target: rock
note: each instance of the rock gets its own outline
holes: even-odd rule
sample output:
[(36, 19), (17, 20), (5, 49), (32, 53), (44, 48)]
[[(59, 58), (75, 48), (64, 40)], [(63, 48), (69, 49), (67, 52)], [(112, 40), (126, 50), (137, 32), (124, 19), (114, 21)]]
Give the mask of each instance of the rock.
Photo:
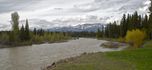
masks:
[(49, 70), (55, 67), (56, 67), (56, 63), (54, 61), (52, 64), (46, 67), (46, 69), (41, 69), (44, 70)]
[(124, 45), (124, 44), (117, 42), (106, 42), (100, 45), (105, 48), (119, 48), (119, 47)]

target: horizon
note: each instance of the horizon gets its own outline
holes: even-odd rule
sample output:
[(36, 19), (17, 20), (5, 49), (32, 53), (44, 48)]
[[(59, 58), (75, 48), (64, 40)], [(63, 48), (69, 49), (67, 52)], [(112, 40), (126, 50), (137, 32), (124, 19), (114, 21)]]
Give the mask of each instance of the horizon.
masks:
[(152, 54), (151, 56), (152, 50), (152, 0), (0, 0), (0, 70), (108, 70), (152, 70)]
[[(30, 1), (24, 0), (20, 1), (14, 0), (9, 1), (7, 0), (0, 0), (0, 9), (1, 7), (0, 16), (0, 30), (9, 30), (11, 27), (10, 23), (11, 13), (15, 11), (16, 11), (19, 13), (20, 17), (20, 26), (23, 24), (25, 24), (24, 20), (29, 18), (29, 22), (30, 28), (49, 28), (56, 27), (73, 26), (85, 24), (91, 24), (98, 23), (105, 24), (112, 21), (116, 20), (120, 20), (120, 19), (124, 13), (132, 13), (136, 11), (138, 11), (139, 14), (148, 14), (149, 11), (148, 8), (150, 5), (150, 0), (114, 0), (116, 1), (111, 0), (105, 1), (107, 0), (78, 0), (58, 0), (54, 1), (46, 0), (34, 0)], [(109, 5), (110, 4), (112, 5)]]

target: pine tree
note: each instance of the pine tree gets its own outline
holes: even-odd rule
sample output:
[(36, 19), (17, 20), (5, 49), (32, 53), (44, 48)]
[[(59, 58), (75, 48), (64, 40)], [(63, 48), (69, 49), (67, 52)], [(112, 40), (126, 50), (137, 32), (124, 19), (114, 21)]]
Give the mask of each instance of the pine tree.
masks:
[(148, 23), (149, 21), (148, 30), (149, 30), (148, 33), (149, 39), (152, 39), (152, 4), (151, 2), (151, 7), (149, 8), (150, 12), (149, 20)]
[(21, 41), (25, 41), (25, 36), (26, 36), (25, 34), (25, 30), (23, 24), (20, 30), (20, 39)]
[(111, 38), (112, 38), (112, 32), (113, 32), (112, 28), (112, 24), (111, 22), (108, 26), (108, 37)]
[(101, 37), (101, 33), (100, 29), (98, 29), (96, 35), (96, 36), (99, 40)]
[(33, 31), (35, 36), (36, 34), (37, 36), (37, 31), (35, 27)]
[(120, 24), (120, 28), (121, 32), (120, 30), (121, 37), (125, 37), (127, 31), (127, 27), (128, 25), (127, 24), (126, 15), (124, 14)]
[(142, 27), (142, 29), (144, 29), (147, 33), (149, 25), (148, 19), (148, 16), (146, 15), (145, 15), (142, 21), (142, 25), (141, 23)]
[(152, 39), (152, 14), (150, 14), (149, 19), (148, 31), (149, 39)]
[(116, 21), (112, 24), (112, 28), (113, 32), (112, 31), (113, 35), (112, 37), (114, 38), (118, 38), (119, 36), (119, 28), (116, 23)]
[(42, 36), (44, 35), (44, 30), (41, 28), (39, 31), (39, 35)]
[(141, 24), (140, 26), (141, 22), (141, 16), (137, 14), (139, 13), (136, 11), (133, 15), (132, 19), (133, 17), (133, 26), (134, 28), (132, 29), (140, 29)]
[(25, 39), (26, 40), (30, 40), (31, 39), (30, 34), (28, 22), (28, 20), (26, 20), (25, 31), (25, 36), (26, 34)]
[(104, 32), (105, 34), (104, 29), (104, 25), (102, 25), (102, 30), (101, 34), (102, 32), (102, 37), (104, 37)]

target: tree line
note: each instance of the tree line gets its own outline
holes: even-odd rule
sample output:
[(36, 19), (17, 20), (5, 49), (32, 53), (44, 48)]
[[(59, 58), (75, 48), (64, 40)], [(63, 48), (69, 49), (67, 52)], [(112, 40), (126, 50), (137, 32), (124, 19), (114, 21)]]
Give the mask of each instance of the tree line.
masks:
[(111, 23), (107, 24), (107, 25), (102, 27), (102, 30), (98, 30), (96, 34), (97, 38), (124, 38), (126, 35), (128, 31), (135, 30), (135, 31), (138, 30), (136, 31), (140, 30), (144, 31), (146, 33), (146, 37), (148, 37), (145, 39), (151, 40), (152, 38), (152, 2), (151, 5), (149, 8), (149, 15), (139, 15), (137, 11), (135, 12), (133, 13), (135, 14), (124, 14), (120, 22), (120, 23), (115, 21)]
[(98, 30), (97, 34), (98, 38), (104, 38), (102, 37), (111, 38), (121, 38), (119, 37), (124, 38), (126, 35), (127, 31), (132, 30), (138, 29), (141, 30), (145, 31), (147, 35), (147, 39), (152, 39), (152, 14), (148, 15), (150, 16), (146, 15), (142, 16), (143, 15), (139, 15), (137, 11), (133, 14), (124, 14), (120, 22), (120, 25), (119, 23), (115, 21), (106, 25), (102, 30)]
[(59, 32), (51, 32), (41, 29), (37, 29), (35, 28), (32, 30), (29, 29), (29, 23), (27, 18), (24, 26), (23, 24), (20, 28), (19, 25), (19, 18), (20, 18), (17, 12), (15, 12), (11, 14), (11, 20), (12, 30), (10, 31), (0, 31), (0, 43), (6, 45), (14, 45), (12, 46), (29, 45), (35, 43), (42, 43), (47, 42), (51, 43), (54, 42), (65, 41), (71, 38), (67, 33)]

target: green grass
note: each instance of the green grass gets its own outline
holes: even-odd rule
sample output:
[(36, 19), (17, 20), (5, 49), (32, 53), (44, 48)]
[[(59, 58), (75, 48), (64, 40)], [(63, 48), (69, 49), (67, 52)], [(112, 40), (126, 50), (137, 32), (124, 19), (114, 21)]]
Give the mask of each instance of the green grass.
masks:
[(102, 53), (93, 53), (91, 54), (83, 55), (79, 57), (75, 58), (73, 59), (75, 60), (70, 60), (67, 62), (57, 64), (57, 67), (54, 69), (52, 70), (113, 70), (111, 69), (116, 70), (132, 70), (133, 68), (134, 67), (130, 64), (124, 62), (114, 61), (116, 60), (111, 60), (107, 58), (104, 57), (106, 56)]
[(142, 48), (138, 48), (134, 49), (136, 48), (128, 49), (123, 51), (113, 52), (99, 53), (95, 53), (83, 55), (80, 56), (68, 61), (69, 62), (64, 62), (57, 64), (57, 68), (56, 66), (53, 70), (152, 70), (152, 41), (150, 41), (144, 45), (146, 47)]
[(152, 65), (151, 67), (152, 63), (152, 41), (150, 41), (148, 42), (144, 45), (144, 48), (139, 48), (128, 50), (121, 51), (117, 52), (110, 52), (106, 54), (107, 56), (115, 60), (121, 61), (119, 60), (130, 63), (135, 66), (136, 70), (152, 70)]

